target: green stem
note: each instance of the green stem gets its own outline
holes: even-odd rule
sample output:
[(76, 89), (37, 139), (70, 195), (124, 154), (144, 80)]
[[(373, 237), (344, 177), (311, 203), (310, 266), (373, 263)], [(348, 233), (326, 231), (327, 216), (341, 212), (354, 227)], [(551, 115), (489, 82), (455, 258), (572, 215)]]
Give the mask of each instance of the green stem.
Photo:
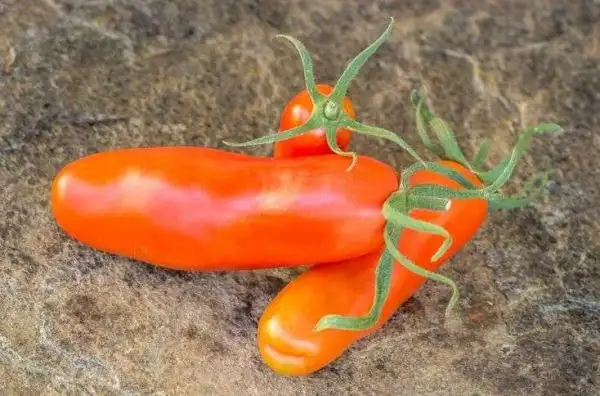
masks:
[(334, 101), (328, 100), (323, 110), (324, 114), (325, 117), (330, 120), (336, 120), (339, 116), (341, 110), (340, 108)]

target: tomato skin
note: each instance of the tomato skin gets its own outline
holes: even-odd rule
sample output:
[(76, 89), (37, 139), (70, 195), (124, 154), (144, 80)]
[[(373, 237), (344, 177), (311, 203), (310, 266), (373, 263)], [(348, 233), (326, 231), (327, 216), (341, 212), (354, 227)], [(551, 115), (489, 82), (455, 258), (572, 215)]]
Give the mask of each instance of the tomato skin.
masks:
[[(317, 155), (330, 154), (331, 150), (327, 143), (324, 128), (317, 128), (295, 137), (287, 140), (275, 143), (273, 156), (277, 158), (282, 157), (295, 157)], [(304, 124), (309, 119), (313, 109), (313, 104), (307, 90), (304, 89), (291, 99), (283, 110), (280, 120), (279, 129), (279, 133)], [(341, 128), (336, 131), (337, 142), (340, 148), (345, 151), (350, 143), (352, 134), (350, 130)], [(344, 109), (350, 118), (354, 119), (356, 115), (355, 111), (349, 98), (344, 97)], [(317, 84), (317, 90), (324, 95), (328, 95), (332, 92), (333, 87), (327, 84)]]
[(192, 147), (130, 149), (106, 152), (85, 157), (69, 164), (57, 175), (52, 187), (52, 210), (57, 223), (72, 237), (96, 249), (168, 268), (188, 270), (235, 270), (298, 266), (319, 262), (329, 262), (362, 255), (377, 248), (382, 242), (382, 231), (385, 221), (380, 210), (386, 198), (398, 188), (398, 176), (394, 169), (369, 157), (360, 157), (352, 171), (347, 172), (351, 159), (335, 155), (284, 159), (255, 157), (218, 150)]
[[(287, 285), (267, 307), (259, 321), (258, 334), (258, 346), (263, 359), (273, 370), (282, 375), (307, 375), (320, 369), (339, 357), (355, 342), (382, 327), (399, 307), (425, 283), (426, 279), (406, 269), (397, 262), (394, 268), (391, 289), (380, 320), (374, 327), (366, 331), (345, 331), (333, 329), (316, 332), (312, 330), (323, 316), (330, 314), (363, 315), (370, 309), (373, 299), (375, 269), (383, 249), (382, 247), (364, 256), (334, 263), (313, 266)], [(412, 217), (435, 223), (446, 228), (454, 238), (453, 245), (445, 255), (435, 262), (430, 262), (431, 257), (441, 245), (443, 237), (404, 229), (399, 244), (399, 250), (419, 266), (434, 271), (465, 245), (478, 231), (487, 216), (487, 202), (482, 199), (454, 200), (448, 212), (415, 210), (410, 213)], [(411, 185), (431, 183), (457, 188), (458, 184), (441, 175), (421, 170), (410, 179)], [(477, 179), (463, 167), (453, 162), (441, 161), (457, 170), (474, 183), (481, 185)]]

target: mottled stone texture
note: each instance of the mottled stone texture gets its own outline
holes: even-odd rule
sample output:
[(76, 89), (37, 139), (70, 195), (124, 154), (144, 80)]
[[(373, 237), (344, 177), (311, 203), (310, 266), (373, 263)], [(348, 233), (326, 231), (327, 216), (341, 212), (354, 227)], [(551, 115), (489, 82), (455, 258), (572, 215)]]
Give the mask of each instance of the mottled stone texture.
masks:
[[(596, 395), (600, 393), (600, 210), (600, 5), (592, 0), (383, 0), (379, 1), (301, 0), (0, 0), (0, 156), (0, 388), (3, 394), (115, 394), (296, 395), (300, 394), (489, 395)], [(286, 43), (272, 40), (276, 33), (289, 33), (302, 39), (314, 54), (318, 79), (333, 82), (348, 60), (381, 32), (391, 15), (398, 20), (391, 39), (352, 83), (350, 94), (362, 120), (393, 129), (419, 148), (407, 95), (412, 88), (427, 85), (434, 109), (451, 122), (468, 153), (486, 136), (495, 140), (490, 164), (507, 152), (524, 126), (543, 121), (559, 121), (566, 129), (564, 136), (536, 138), (514, 179), (522, 182), (535, 168), (555, 167), (557, 172), (544, 198), (530, 208), (493, 214), (478, 236), (442, 270), (459, 282), (463, 295), (453, 327), (443, 324), (443, 309), (449, 295), (445, 286), (429, 283), (379, 332), (359, 343), (335, 363), (312, 376), (298, 379), (278, 377), (262, 363), (255, 347), (256, 323), (266, 303), (298, 272), (278, 270), (241, 273), (176, 273), (96, 252), (66, 237), (55, 225), (49, 212), (48, 191), (51, 180), (61, 166), (86, 154), (117, 147), (188, 144), (221, 147), (222, 138), (247, 139), (274, 130), (283, 103), (303, 87), (297, 55)], [(353, 147), (403, 168), (411, 159), (390, 143), (358, 138)], [(252, 150), (267, 155), (269, 146)]]

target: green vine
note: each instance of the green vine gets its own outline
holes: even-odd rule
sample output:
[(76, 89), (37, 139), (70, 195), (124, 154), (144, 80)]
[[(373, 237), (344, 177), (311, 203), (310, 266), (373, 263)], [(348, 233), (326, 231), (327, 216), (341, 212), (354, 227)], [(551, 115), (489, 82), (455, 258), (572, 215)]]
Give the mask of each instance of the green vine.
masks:
[(314, 75), (312, 59), (307, 49), (298, 39), (285, 35), (280, 35), (276, 37), (286, 39), (293, 45), (299, 54), (303, 70), (306, 89), (313, 104), (313, 110), (311, 116), (304, 124), (280, 133), (267, 135), (245, 142), (238, 143), (230, 142), (224, 142), (224, 144), (235, 147), (243, 147), (270, 144), (290, 139), (308, 132), (317, 128), (323, 128), (326, 132), (327, 143), (332, 152), (342, 156), (351, 156), (353, 160), (348, 170), (352, 169), (357, 159), (357, 153), (344, 151), (338, 146), (336, 138), (336, 131), (341, 128), (345, 128), (357, 133), (379, 138), (383, 138), (392, 141), (405, 150), (419, 162), (424, 162), (415, 150), (395, 133), (385, 129), (364, 124), (350, 118), (344, 110), (343, 101), (351, 82), (366, 62), (389, 37), (394, 21), (392, 17), (389, 25), (381, 35), (350, 62), (337, 81), (330, 95), (324, 95), (317, 91)]
[[(459, 290), (455, 282), (446, 277), (418, 266), (398, 250), (399, 238), (404, 228), (444, 236), (444, 241), (436, 253), (431, 257), (431, 261), (437, 261), (447, 252), (452, 243), (452, 237), (443, 227), (410, 217), (410, 211), (417, 209), (440, 211), (449, 210), (453, 200), (466, 199), (486, 199), (491, 210), (519, 208), (528, 205), (540, 195), (549, 179), (550, 172), (541, 172), (534, 175), (525, 185), (521, 193), (514, 196), (505, 197), (498, 191), (509, 179), (533, 136), (546, 133), (557, 133), (562, 131), (561, 127), (555, 124), (544, 123), (528, 129), (521, 134), (513, 149), (498, 165), (487, 171), (482, 170), (489, 148), (489, 140), (484, 141), (476, 153), (472, 162), (467, 160), (447, 122), (436, 116), (426, 105), (422, 96), (414, 90), (411, 95), (411, 101), (416, 114), (416, 125), (417, 131), (426, 148), (441, 158), (457, 162), (475, 174), (483, 184), (478, 188), (459, 173), (451, 168), (436, 162), (416, 163), (407, 168), (402, 174), (399, 190), (388, 198), (384, 205), (382, 212), (386, 220), (384, 234), (385, 250), (376, 267), (374, 294), (374, 301), (368, 313), (357, 317), (338, 315), (328, 315), (323, 317), (315, 327), (316, 331), (333, 328), (337, 329), (359, 331), (370, 328), (378, 322), (384, 305), (387, 300), (391, 284), (391, 276), (395, 260), (409, 270), (425, 278), (444, 283), (452, 288), (452, 295), (446, 309), (448, 315), (459, 299)], [(426, 185), (410, 186), (408, 182), (411, 176), (424, 169), (441, 174), (458, 183), (463, 188), (455, 189), (432, 184)], [(432, 140), (427, 130), (432, 131), (437, 141)]]

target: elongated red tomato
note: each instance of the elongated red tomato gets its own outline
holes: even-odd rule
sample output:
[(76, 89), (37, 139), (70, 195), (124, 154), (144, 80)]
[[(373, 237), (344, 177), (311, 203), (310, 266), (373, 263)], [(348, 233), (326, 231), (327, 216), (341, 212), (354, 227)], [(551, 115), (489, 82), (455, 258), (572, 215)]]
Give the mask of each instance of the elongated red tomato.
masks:
[(382, 229), (385, 221), (380, 211), (385, 199), (398, 188), (398, 177), (394, 169), (369, 157), (360, 157), (352, 171), (347, 171), (351, 159), (335, 155), (284, 159), (254, 157), (212, 149), (188, 147), (129, 149), (105, 152), (85, 157), (67, 165), (56, 178), (52, 187), (52, 210), (58, 224), (75, 239), (97, 249), (165, 267), (188, 270), (250, 269), (293, 266), (334, 261), (359, 256), (376, 249), (382, 242)]
[[(295, 157), (317, 155), (330, 154), (331, 150), (328, 146), (324, 128), (316, 128), (296, 137), (286, 140), (274, 143), (274, 157)], [(280, 119), (279, 132), (286, 131), (304, 124), (311, 116), (313, 109), (313, 104), (307, 90), (305, 89), (292, 98), (283, 110)], [(336, 132), (336, 136), (338, 145), (342, 150), (346, 150), (351, 140), (352, 132), (344, 128), (339, 128)], [(349, 98), (344, 97), (344, 111), (353, 119), (357, 116)], [(328, 95), (332, 92), (333, 87), (326, 84), (316, 84), (317, 89), (321, 94)]]
[[(383, 250), (382, 246), (367, 255), (339, 262), (314, 266), (287, 285), (268, 306), (260, 319), (258, 329), (258, 345), (264, 361), (276, 372), (285, 375), (306, 375), (320, 369), (339, 357), (355, 342), (383, 326), (397, 309), (425, 283), (426, 279), (408, 270), (396, 262), (394, 269), (390, 293), (378, 324), (366, 331), (347, 331), (330, 329), (317, 332), (312, 329), (324, 315), (335, 314), (356, 316), (367, 314), (373, 301), (375, 269)], [(442, 237), (406, 229), (402, 232), (398, 249), (416, 264), (431, 271), (436, 270), (472, 238), (485, 220), (488, 206), (484, 199), (453, 200), (450, 209), (444, 212), (412, 210), (411, 217), (443, 226), (450, 232), (454, 240), (451, 248), (436, 262), (429, 261), (444, 241)], [(457, 183), (440, 174), (429, 171), (419, 171), (410, 180), (411, 185), (434, 184), (456, 188), (460, 187)], [(441, 161), (460, 172), (472, 182), (479, 186), (479, 181), (465, 168), (453, 162)]]

